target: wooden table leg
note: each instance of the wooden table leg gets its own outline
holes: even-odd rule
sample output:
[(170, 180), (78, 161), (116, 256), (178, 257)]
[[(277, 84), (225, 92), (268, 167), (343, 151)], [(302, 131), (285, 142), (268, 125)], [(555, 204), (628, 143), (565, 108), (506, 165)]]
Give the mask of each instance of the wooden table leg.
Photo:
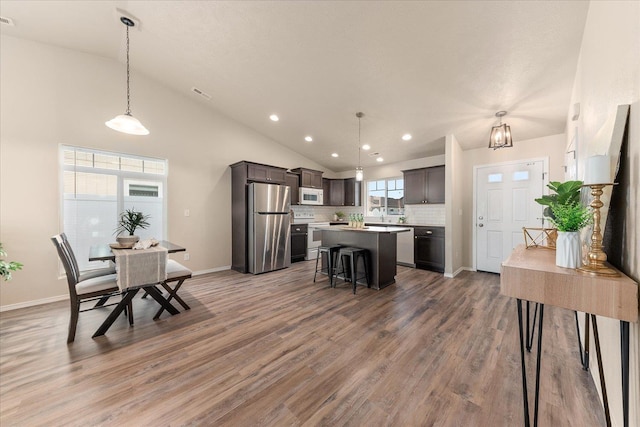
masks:
[(179, 311), (166, 299), (164, 297), (154, 285), (150, 285), (143, 287), (148, 294), (153, 298), (166, 310), (171, 314), (174, 315), (179, 313)]
[(129, 304), (140, 289), (138, 288), (127, 290), (120, 301), (113, 310), (104, 321), (92, 337), (93, 338), (104, 335), (114, 322), (116, 319)]

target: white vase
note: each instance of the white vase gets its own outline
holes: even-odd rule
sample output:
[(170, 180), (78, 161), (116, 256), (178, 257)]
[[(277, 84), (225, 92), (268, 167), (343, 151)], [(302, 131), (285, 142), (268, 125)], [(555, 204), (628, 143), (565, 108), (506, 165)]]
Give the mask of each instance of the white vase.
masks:
[(581, 264), (581, 257), (580, 232), (564, 232), (558, 231), (556, 243), (556, 265), (565, 268), (578, 268)]

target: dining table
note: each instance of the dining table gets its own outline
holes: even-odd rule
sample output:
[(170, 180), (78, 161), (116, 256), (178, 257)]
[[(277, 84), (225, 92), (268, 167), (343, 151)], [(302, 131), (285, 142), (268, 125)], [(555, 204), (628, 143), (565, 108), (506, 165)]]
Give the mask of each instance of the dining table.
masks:
[[(122, 297), (120, 301), (95, 332), (93, 338), (104, 335), (119, 316), (125, 309), (140, 290), (142, 289), (172, 315), (180, 313), (156, 287), (160, 283), (150, 283), (146, 284), (126, 287), (121, 289)], [(112, 247), (107, 244), (102, 245), (94, 245), (90, 247), (89, 256), (89, 261), (109, 261), (116, 262), (116, 254), (112, 251)], [(162, 239), (158, 244), (158, 247), (167, 249), (167, 253), (174, 253), (186, 251), (186, 248)], [(128, 250), (134, 251), (134, 249), (125, 249)]]

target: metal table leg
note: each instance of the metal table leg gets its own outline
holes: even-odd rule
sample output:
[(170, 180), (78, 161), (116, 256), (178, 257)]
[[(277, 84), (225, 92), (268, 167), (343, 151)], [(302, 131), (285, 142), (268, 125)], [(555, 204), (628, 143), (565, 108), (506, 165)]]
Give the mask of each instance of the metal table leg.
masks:
[(620, 320), (621, 351), (622, 384), (623, 402), (623, 407), (624, 427), (629, 427), (629, 347), (629, 322)]
[[(525, 337), (523, 320), (522, 305), (522, 299), (517, 299), (518, 322), (519, 328), (521, 363), (523, 391), (524, 423), (525, 427), (530, 427), (529, 407), (526, 375), (525, 354), (525, 344), (528, 344), (528, 336)], [(542, 334), (543, 318), (544, 304), (539, 304), (538, 333), (538, 343), (536, 367), (536, 378), (534, 402), (534, 427), (537, 427), (538, 423), (539, 396), (540, 386), (540, 379)]]

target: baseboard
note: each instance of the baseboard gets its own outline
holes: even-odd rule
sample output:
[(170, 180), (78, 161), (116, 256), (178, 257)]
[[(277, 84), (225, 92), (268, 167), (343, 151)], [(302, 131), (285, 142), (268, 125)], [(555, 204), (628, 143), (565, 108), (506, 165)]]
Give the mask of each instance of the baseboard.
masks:
[(31, 307), (45, 304), (55, 302), (67, 300), (69, 299), (68, 293), (64, 295), (61, 295), (42, 299), (29, 301), (13, 304), (0, 306), (0, 312), (10, 311), (13, 310)]
[(444, 276), (448, 278), (453, 278), (455, 277), (463, 271), (475, 271), (475, 270), (469, 267), (460, 267), (460, 268), (453, 273), (454, 274), (445, 273)]
[[(54, 302), (68, 300), (69, 298), (68, 294), (64, 294), (66, 295), (61, 295), (42, 299), (34, 300), (13, 304), (0, 306), (0, 313), (8, 311), (36, 306)], [(220, 271), (229, 270), (231, 266), (224, 266), (211, 269), (197, 271), (193, 273), (193, 276), (197, 276)]]
[(193, 272), (193, 276), (197, 276), (212, 273), (221, 271), (230, 270), (231, 266), (229, 265), (227, 266), (217, 267), (212, 269), (202, 270), (197, 271)]

